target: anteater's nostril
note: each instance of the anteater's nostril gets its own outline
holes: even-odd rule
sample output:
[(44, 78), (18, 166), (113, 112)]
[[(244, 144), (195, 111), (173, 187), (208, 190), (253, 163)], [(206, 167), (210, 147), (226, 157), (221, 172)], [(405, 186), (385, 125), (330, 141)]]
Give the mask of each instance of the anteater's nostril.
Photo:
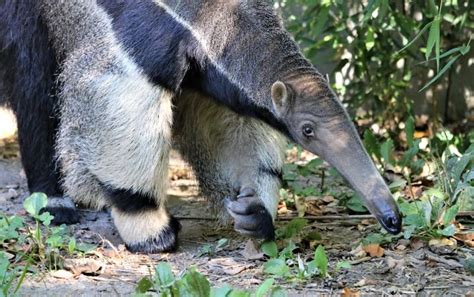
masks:
[(389, 223), (391, 227), (392, 227), (396, 226), (397, 222), (397, 219), (394, 217), (389, 217)]
[(382, 196), (377, 199), (373, 199), (368, 201), (372, 212), (383, 227), (390, 233), (395, 235), (401, 232), (402, 226), (402, 217), (394, 199), (389, 196)]
[(384, 217), (386, 218), (383, 220), (385, 227), (387, 231), (393, 234), (398, 234), (401, 230), (401, 223), (402, 221), (400, 216), (395, 214), (388, 214)]

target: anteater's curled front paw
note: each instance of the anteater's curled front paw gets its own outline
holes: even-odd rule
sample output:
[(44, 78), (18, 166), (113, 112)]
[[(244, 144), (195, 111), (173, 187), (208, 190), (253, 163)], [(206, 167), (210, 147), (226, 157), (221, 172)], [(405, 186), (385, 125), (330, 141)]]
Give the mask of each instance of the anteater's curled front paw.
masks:
[(256, 195), (254, 190), (250, 188), (242, 188), (236, 200), (227, 198), (225, 201), (225, 205), (229, 213), (234, 219), (234, 229), (238, 232), (244, 235), (256, 238), (260, 238), (269, 240), (274, 239), (275, 234), (272, 217), (260, 199)]

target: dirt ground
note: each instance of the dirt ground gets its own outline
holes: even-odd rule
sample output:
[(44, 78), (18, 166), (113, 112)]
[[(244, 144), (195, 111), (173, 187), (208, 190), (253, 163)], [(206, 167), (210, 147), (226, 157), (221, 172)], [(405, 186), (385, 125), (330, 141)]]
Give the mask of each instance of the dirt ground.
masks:
[[(197, 185), (190, 170), (177, 154), (173, 153), (170, 168), (170, 212), (181, 219), (183, 229), (180, 235), (180, 249), (172, 254), (136, 255), (126, 251), (111, 221), (108, 211), (97, 212), (89, 210), (81, 210), (81, 223), (68, 227), (79, 241), (98, 244), (96, 252), (81, 259), (69, 259), (75, 268), (83, 263), (94, 272), (76, 272), (72, 269), (55, 272), (39, 272), (28, 276), (20, 291), (21, 296), (127, 296), (132, 294), (139, 279), (150, 274), (156, 264), (161, 261), (169, 262), (177, 274), (194, 265), (202, 273), (206, 275), (214, 286), (226, 283), (236, 287), (246, 289), (256, 287), (266, 278), (262, 271), (263, 259), (251, 260), (242, 253), (249, 240), (238, 235), (230, 228), (218, 227), (215, 221), (209, 219), (209, 207), (205, 200), (197, 195)], [(349, 294), (348, 288), (365, 296), (404, 295), (429, 296), (474, 296), (474, 276), (465, 271), (462, 264), (465, 258), (474, 257), (474, 251), (461, 245), (449, 251), (432, 248), (421, 242), (399, 241), (384, 246), (384, 256), (377, 258), (354, 256), (354, 250), (359, 240), (368, 232), (380, 229), (375, 222), (361, 224), (360, 220), (314, 221), (307, 227), (320, 233), (332, 267), (341, 259), (352, 262), (352, 269), (334, 272), (324, 280), (317, 278), (306, 283), (293, 284), (279, 279), (278, 284), (288, 289), (289, 296), (340, 295), (346, 287), (346, 296), (358, 296)], [(28, 195), (25, 177), (19, 160), (16, 141), (0, 138), (0, 214), (26, 215), (22, 206), (23, 199)], [(202, 255), (201, 251), (206, 244), (215, 245), (220, 238), (228, 238), (230, 243), (222, 249), (209, 255)], [(277, 221), (278, 226), (284, 225), (285, 221)], [(308, 251), (302, 251), (303, 256), (312, 252)]]

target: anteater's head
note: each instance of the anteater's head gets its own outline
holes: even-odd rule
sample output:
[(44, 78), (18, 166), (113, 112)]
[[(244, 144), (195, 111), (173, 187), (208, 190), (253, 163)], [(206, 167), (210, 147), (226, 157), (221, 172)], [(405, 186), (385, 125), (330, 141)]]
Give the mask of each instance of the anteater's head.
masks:
[(305, 149), (318, 155), (338, 170), (362, 198), (366, 206), (388, 232), (395, 234), (400, 233), (402, 220), (397, 206), (387, 186), (364, 148), (356, 130), (345, 110), (324, 78), (319, 73), (305, 76), (300, 75), (293, 79), (288, 79), (284, 81), (276, 81), (271, 88), (271, 94), (274, 112), (279, 120), (286, 126), (290, 137)]

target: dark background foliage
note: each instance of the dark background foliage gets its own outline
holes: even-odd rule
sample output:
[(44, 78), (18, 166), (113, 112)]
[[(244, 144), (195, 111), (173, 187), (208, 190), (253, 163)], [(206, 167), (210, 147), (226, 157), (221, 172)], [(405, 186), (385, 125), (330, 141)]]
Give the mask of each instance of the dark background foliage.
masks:
[(471, 127), (474, 120), (474, 73), (472, 67), (474, 56), (469, 46), (474, 30), (474, 17), (473, 2), (466, 0), (437, 1), (373, 0), (365, 1), (343, 0), (275, 0), (275, 5), (280, 8), (287, 27), (294, 35), (307, 57), (315, 64), (322, 73), (327, 73), (334, 87), (356, 120), (366, 119), (368, 123), (377, 123), (393, 132), (410, 115), (426, 115), (422, 121), (418, 116), (417, 126), (429, 123), (435, 127), (454, 123), (464, 125), (464, 132)]

